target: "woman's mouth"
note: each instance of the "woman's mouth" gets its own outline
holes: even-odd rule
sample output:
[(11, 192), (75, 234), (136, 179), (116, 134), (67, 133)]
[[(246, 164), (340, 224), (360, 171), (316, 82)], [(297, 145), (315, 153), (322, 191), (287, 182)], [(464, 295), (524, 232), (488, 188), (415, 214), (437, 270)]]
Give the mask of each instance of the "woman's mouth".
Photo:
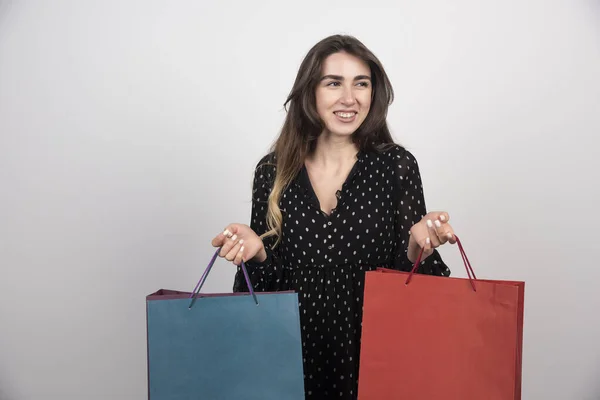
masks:
[(337, 119), (343, 122), (352, 122), (355, 120), (357, 113), (353, 111), (351, 112), (344, 112), (338, 111), (340, 112), (334, 112), (335, 116), (336, 114)]

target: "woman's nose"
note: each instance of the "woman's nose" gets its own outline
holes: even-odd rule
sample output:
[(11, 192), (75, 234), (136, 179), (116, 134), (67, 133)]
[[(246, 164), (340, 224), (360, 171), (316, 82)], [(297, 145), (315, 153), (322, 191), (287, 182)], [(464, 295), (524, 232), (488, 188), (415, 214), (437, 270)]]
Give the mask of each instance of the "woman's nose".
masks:
[(353, 105), (355, 102), (355, 97), (352, 88), (345, 88), (342, 93), (341, 102), (345, 105)]

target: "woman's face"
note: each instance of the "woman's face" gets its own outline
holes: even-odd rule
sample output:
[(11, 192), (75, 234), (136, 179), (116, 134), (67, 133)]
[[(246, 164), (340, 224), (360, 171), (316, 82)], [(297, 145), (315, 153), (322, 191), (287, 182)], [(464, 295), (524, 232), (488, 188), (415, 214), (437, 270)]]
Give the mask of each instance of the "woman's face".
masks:
[(372, 95), (371, 74), (369, 66), (361, 59), (344, 52), (338, 52), (326, 57), (322, 68), (321, 79), (317, 86), (316, 93), (316, 102), (317, 112), (326, 125), (326, 130), (337, 136), (350, 136), (357, 130), (365, 119), (370, 109)]

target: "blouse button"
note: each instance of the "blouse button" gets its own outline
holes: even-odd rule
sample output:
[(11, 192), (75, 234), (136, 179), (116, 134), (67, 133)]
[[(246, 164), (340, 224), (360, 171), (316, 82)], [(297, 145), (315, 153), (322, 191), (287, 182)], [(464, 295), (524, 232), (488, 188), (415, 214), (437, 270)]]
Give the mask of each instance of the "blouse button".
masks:
[(331, 226), (332, 224), (331, 220), (330, 222), (329, 220), (328, 225)]

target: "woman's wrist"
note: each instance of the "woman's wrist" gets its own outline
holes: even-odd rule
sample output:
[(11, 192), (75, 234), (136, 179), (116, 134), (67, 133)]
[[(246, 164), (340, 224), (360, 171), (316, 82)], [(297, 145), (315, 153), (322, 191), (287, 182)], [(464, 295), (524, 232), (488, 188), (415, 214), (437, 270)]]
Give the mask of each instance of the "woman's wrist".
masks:
[(259, 263), (263, 263), (267, 258), (267, 254), (265, 249), (264, 246), (262, 246), (258, 253), (249, 261), (251, 261)]
[(412, 235), (409, 238), (409, 242), (407, 252), (407, 257), (410, 262), (414, 264), (418, 256), (419, 252), (419, 247)]

